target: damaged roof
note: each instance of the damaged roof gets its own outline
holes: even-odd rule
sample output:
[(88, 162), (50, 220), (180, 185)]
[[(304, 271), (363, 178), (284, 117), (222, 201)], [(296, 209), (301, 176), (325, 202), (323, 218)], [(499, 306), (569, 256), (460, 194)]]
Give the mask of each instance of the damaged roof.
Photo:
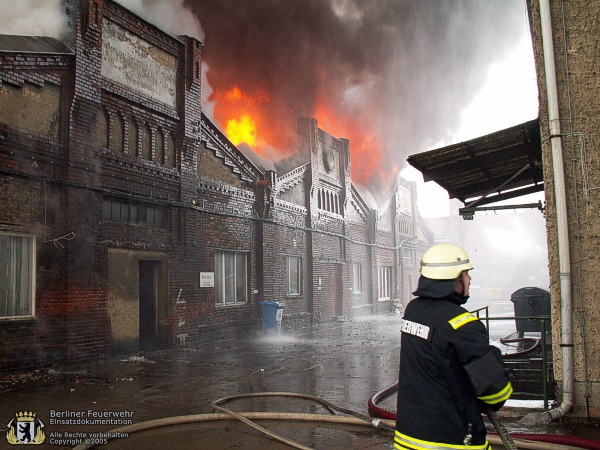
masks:
[(68, 45), (58, 39), (42, 36), (29, 36), (7, 35), (0, 35), (0, 51), (9, 52), (42, 53), (48, 53), (73, 54), (74, 52)]
[(422, 173), (425, 181), (434, 181), (446, 190), (451, 198), (459, 199), (465, 204), (467, 200), (480, 199), (475, 203), (482, 205), (544, 190), (542, 167), (541, 140), (539, 118), (500, 131), (457, 144), (409, 156), (406, 161)]

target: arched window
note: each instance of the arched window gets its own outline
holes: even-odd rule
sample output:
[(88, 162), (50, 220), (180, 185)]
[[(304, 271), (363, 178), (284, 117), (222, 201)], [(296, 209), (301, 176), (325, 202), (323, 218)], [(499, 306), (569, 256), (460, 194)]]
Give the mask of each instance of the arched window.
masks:
[(135, 156), (138, 156), (138, 128), (137, 124), (133, 119), (129, 119), (128, 134), (128, 153)]
[(164, 146), (164, 136), (161, 130), (159, 129), (156, 133), (155, 140), (156, 138), (155, 153), (155, 159), (157, 163), (163, 164), (165, 163)]
[(109, 118), (108, 113), (103, 107), (99, 112), (97, 118), (97, 124), (96, 143), (99, 147), (108, 148), (109, 144), (108, 140), (108, 136)]
[(175, 140), (172, 135), (168, 134), (170, 135), (166, 136), (165, 142), (166, 164), (170, 167), (176, 167), (176, 160), (177, 162), (176, 153), (176, 145)]
[(124, 152), (124, 128), (123, 119), (120, 113), (116, 113), (113, 119), (113, 123), (112, 144), (111, 149), (120, 152)]
[(142, 128), (142, 152), (141, 157), (147, 160), (151, 160), (151, 155), (152, 145), (151, 147), (152, 139), (152, 133), (150, 127), (146, 123)]

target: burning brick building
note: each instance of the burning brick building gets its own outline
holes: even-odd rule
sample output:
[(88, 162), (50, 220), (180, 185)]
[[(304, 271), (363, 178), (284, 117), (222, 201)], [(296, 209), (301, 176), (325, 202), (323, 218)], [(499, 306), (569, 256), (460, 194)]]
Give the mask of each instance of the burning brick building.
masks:
[(192, 344), (206, 338), (211, 331), (232, 327), (253, 329), (261, 320), (260, 301), (284, 301), (284, 325), (288, 327), (393, 311), (396, 302), (407, 302), (418, 278), (418, 261), (430, 238), (415, 208), (415, 187), (401, 178), (386, 203), (378, 208), (368, 204), (351, 180), (350, 141), (334, 137), (319, 128), (315, 119), (301, 118), (298, 122), (298, 147), (293, 157), (264, 168), (240, 151), (201, 111), (201, 41), (187, 36), (173, 37), (110, 0), (79, 1), (72, 18), (73, 34), (63, 41), (42, 37), (0, 36), (0, 365), (4, 369), (19, 369), (122, 353)]

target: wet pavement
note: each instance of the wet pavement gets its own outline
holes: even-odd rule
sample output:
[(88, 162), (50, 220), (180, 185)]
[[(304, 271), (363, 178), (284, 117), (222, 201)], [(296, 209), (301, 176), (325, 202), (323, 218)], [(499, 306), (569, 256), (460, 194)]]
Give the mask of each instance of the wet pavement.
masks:
[[(125, 358), (111, 358), (74, 367), (64, 367), (0, 379), (0, 433), (8, 437), (9, 423), (17, 412), (30, 411), (44, 424), (45, 442), (35, 448), (73, 448), (80, 440), (94, 439), (101, 443), (107, 436), (102, 433), (130, 424), (139, 426), (145, 421), (192, 415), (202, 415), (203, 422), (175, 425), (132, 433), (95, 448), (119, 449), (188, 448), (194, 449), (265, 448), (291, 448), (236, 420), (214, 420), (213, 401), (235, 395), (280, 392), (316, 396), (336, 406), (368, 416), (368, 401), (371, 396), (397, 380), (399, 356), (399, 314), (367, 317), (345, 322), (334, 322), (310, 329), (296, 330), (294, 335), (264, 335), (261, 329), (239, 334), (228, 331), (207, 335), (206, 341), (198, 347), (151, 353)], [(280, 420), (259, 420), (260, 425), (308, 448), (321, 449), (347, 448), (360, 449), (391, 449), (392, 432), (361, 425), (334, 424), (328, 420), (304, 421), (308, 414), (330, 414), (321, 404), (303, 398), (276, 396), (237, 398), (223, 405), (235, 411), (293, 413)], [(571, 420), (545, 425), (527, 425), (520, 418), (542, 410), (519, 405), (502, 409), (499, 416), (511, 432), (561, 434), (600, 440), (599, 423)], [(394, 396), (379, 405), (386, 409), (395, 410)], [(2, 437), (0, 449), (14, 447)]]

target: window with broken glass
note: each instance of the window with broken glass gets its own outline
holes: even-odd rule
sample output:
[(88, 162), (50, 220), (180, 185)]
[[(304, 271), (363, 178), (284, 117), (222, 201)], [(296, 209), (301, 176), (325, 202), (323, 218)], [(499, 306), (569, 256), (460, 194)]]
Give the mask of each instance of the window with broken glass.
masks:
[(35, 273), (34, 275), (35, 243), (34, 237), (28, 236), (0, 234), (0, 318), (11, 318), (32, 317), (34, 312)]
[(227, 305), (247, 303), (248, 297), (248, 252), (223, 251), (215, 251), (215, 305)]

